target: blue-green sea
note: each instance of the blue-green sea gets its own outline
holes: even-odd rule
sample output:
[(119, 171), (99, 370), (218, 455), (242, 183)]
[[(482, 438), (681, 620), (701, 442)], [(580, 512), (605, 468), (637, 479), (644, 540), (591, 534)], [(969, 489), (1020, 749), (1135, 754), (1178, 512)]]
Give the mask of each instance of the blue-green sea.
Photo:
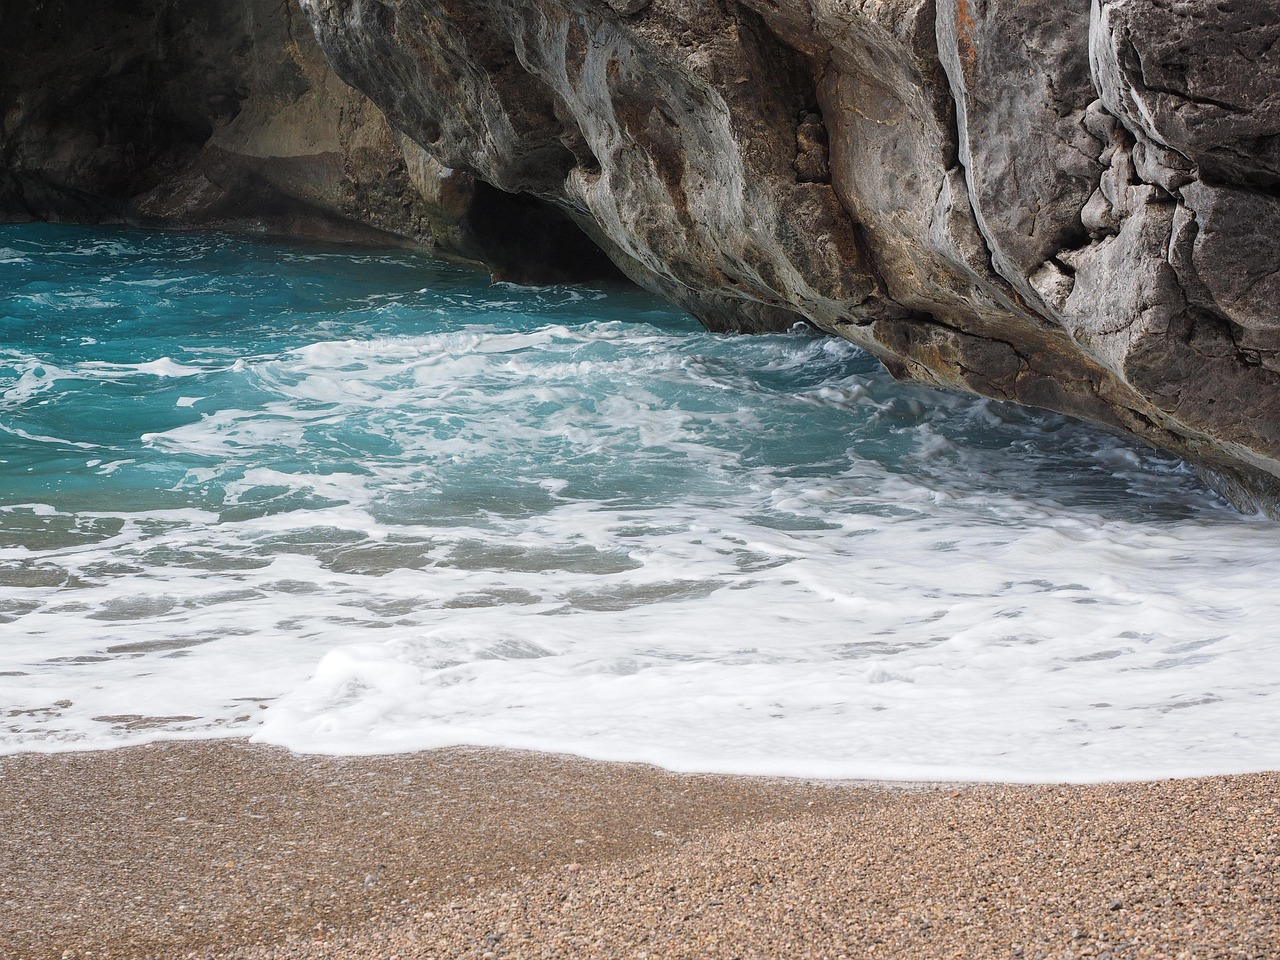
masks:
[(635, 289), (491, 285), (485, 275), (406, 251), (291, 245), (217, 235), (32, 224), (0, 226), (0, 751), (81, 750), (166, 738), (248, 737), (305, 751), (366, 754), (464, 743), (559, 751), (694, 770), (846, 777), (1084, 781), (1280, 767), (1280, 595), (1270, 587), (1280, 550), (1277, 524), (1238, 516), (1176, 459), (1057, 415), (899, 385), (855, 347), (805, 330), (752, 338), (706, 334), (691, 318)]

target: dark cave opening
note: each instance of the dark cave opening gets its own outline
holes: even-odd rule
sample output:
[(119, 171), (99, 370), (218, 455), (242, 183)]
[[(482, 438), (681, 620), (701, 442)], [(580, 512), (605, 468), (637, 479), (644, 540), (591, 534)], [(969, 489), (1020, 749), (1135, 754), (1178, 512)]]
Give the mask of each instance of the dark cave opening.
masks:
[(570, 216), (552, 203), (525, 193), (508, 193), (477, 179), (466, 223), (478, 248), (477, 254), (489, 267), (496, 280), (525, 284), (540, 284), (606, 281), (629, 283), (626, 277), (601, 249)]

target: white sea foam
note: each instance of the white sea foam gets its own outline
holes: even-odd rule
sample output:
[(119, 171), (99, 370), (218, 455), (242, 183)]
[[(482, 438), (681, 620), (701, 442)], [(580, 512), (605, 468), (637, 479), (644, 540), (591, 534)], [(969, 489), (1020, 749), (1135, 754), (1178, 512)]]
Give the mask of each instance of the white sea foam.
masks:
[[(413, 287), (362, 305), (407, 327), (438, 311), (470, 322), (397, 334), (331, 323), (335, 337), (238, 352), (215, 340), (199, 351), (58, 361), (8, 349), (2, 391), (8, 435), (32, 446), (44, 487), (12, 458), (13, 494), (0, 503), (0, 751), (81, 749), (173, 737), (244, 735), (306, 751), (361, 754), (464, 743), (544, 749), (693, 770), (850, 777), (1096, 780), (1280, 767), (1280, 598), (1264, 588), (1277, 557), (1277, 524), (1239, 517), (1213, 499), (1175, 462), (1057, 417), (896, 386), (844, 344), (802, 336), (728, 339), (556, 312), (610, 302), (557, 290), (433, 293)], [(122, 412), (83, 422), (61, 412), (119, 397)], [(540, 311), (546, 322), (509, 323), (511, 311)]]
[[(885, 471), (883, 464), (854, 458), (830, 476), (778, 477), (709, 442), (722, 428), (750, 431), (755, 412), (728, 408), (695, 414), (662, 404), (643, 384), (618, 396), (588, 397), (583, 378), (678, 377), (690, 383), (734, 377), (670, 355), (669, 341), (619, 360), (529, 364), (502, 355), (592, 338), (541, 329), (521, 348), (518, 337), (317, 344), (249, 371), (281, 396), (258, 412), (228, 408), (147, 441), (225, 463), (187, 482), (222, 478), (226, 506), (292, 493), (334, 505), (213, 523), (208, 513), (76, 516), (75, 524), (123, 522), (111, 538), (43, 551), (27, 572), (48, 571), (36, 608), (19, 616), (6, 654), (26, 675), (1, 679), (12, 748), (52, 748), (237, 730), (297, 749), (346, 752), (405, 750), (450, 743), (501, 744), (655, 762), (674, 768), (808, 775), (1089, 779), (1253, 768), (1280, 761), (1280, 659), (1272, 651), (1280, 610), (1256, 585), (1274, 556), (1274, 526), (1215, 513), (1137, 524), (1027, 498), (1019, 482), (981, 491)], [(439, 483), (432, 461), (456, 462), (553, 442), (587, 457), (615, 450), (703, 465), (686, 480), (716, 479), (716, 497), (622, 506), (565, 496), (574, 481), (553, 475), (510, 478), (495, 515), (472, 513), (465, 524), (402, 525), (380, 500), (387, 490)], [(320, 474), (250, 465), (258, 451), (305, 447), (307, 431), (349, 419), (385, 410), (398, 455)], [(914, 396), (903, 411), (872, 382), (818, 390), (820, 400), (876, 415), (922, 416)], [(952, 458), (951, 473), (980, 475), (992, 466), (921, 423), (909, 428), (917, 456)], [(446, 437), (412, 422), (429, 398), (447, 395), (472, 417)], [(1139, 454), (1098, 442), (1095, 458), (1120, 469), (1141, 469)], [(951, 415), (982, 408), (980, 401), (947, 399)], [(792, 351), (828, 350), (830, 345), (798, 340)], [(556, 407), (541, 422), (527, 411), (542, 404)], [(56, 635), (59, 657), (42, 657)]]
[(98, 445), (91, 443), (31, 433), (21, 429), (0, 423), (0, 432), (19, 438), (39, 443), (52, 444), (58, 446), (65, 446), (91, 450), (99, 449)]
[(83, 376), (116, 378), (136, 374), (144, 374), (164, 378), (183, 378), (211, 372), (207, 367), (183, 364), (168, 357), (161, 357), (155, 360), (128, 364), (86, 361), (78, 365), (78, 372)]

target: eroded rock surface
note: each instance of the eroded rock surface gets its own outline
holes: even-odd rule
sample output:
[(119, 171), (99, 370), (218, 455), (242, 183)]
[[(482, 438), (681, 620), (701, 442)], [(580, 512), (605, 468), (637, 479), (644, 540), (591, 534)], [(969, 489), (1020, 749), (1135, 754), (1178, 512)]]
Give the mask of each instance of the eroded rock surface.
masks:
[(379, 106), (423, 170), (444, 171), (552, 205), (578, 224), (628, 275), (690, 309), (712, 328), (750, 330), (783, 328), (802, 318), (869, 349), (901, 377), (1069, 412), (1134, 434), (1195, 461), (1237, 502), (1275, 505), (1280, 473), (1280, 367), (1276, 300), (1280, 278), (1280, 1), (1191, 0), (756, 0), (300, 0), (333, 67)]

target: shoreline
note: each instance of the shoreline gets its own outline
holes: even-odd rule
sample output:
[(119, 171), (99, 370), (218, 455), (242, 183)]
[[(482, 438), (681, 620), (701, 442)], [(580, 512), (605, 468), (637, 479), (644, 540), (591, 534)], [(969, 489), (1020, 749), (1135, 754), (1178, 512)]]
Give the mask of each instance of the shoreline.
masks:
[(314, 957), (944, 957), (1268, 957), (1280, 952), (1280, 773), (1089, 785), (870, 783), (672, 773), (646, 766), (486, 748), (461, 748), (377, 757), (304, 756), (239, 740), (171, 741), (99, 752), (0, 756), (0, 958), (188, 958), (255, 960)]

